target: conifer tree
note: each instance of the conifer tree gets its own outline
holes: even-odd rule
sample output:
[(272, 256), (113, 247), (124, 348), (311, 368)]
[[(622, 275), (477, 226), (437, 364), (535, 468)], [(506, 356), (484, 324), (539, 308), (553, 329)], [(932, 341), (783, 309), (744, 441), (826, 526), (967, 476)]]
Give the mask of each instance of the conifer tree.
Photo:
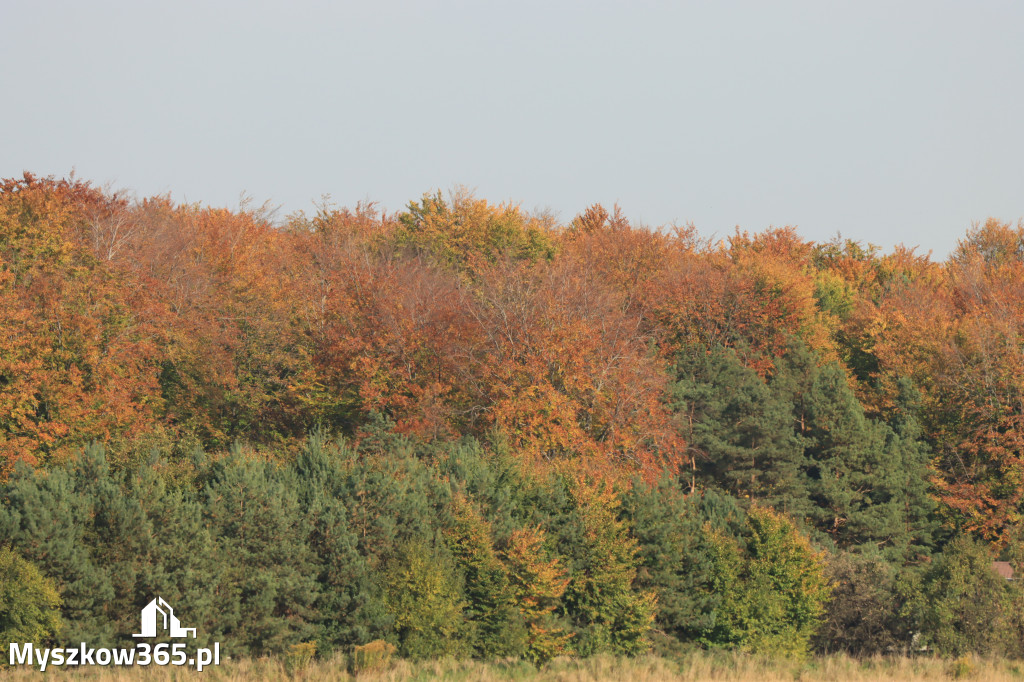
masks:
[(566, 632), (554, 614), (569, 582), (564, 569), (557, 557), (551, 557), (544, 546), (546, 534), (538, 527), (527, 527), (512, 533), (502, 556), (507, 567), (515, 604), (527, 624), (527, 638), (524, 655), (529, 660), (538, 665), (544, 665), (551, 659), (567, 651), (571, 643), (572, 633)]
[(577, 654), (584, 656), (602, 652), (633, 655), (646, 651), (649, 647), (648, 635), (656, 610), (656, 595), (652, 592), (634, 590), (633, 585), (639, 560), (637, 543), (630, 535), (626, 524), (618, 519), (619, 501), (615, 492), (605, 485), (577, 479), (569, 483), (569, 493), (573, 504), (570, 524), (562, 529), (559, 548), (569, 562), (570, 581), (563, 598), (563, 612), (574, 626), (573, 646)]
[(383, 636), (390, 626), (390, 617), (384, 608), (382, 591), (370, 574), (367, 560), (358, 552), (358, 539), (351, 530), (348, 509), (344, 503), (345, 481), (353, 455), (347, 443), (330, 443), (322, 429), (311, 433), (293, 465), (300, 507), (304, 510), (309, 533), (308, 544), (317, 557), (317, 582), (321, 595), (317, 606), (319, 631), (317, 637), (318, 651), (326, 656), (333, 647), (366, 643)]
[(908, 419), (902, 423), (903, 435), (896, 433), (885, 423), (868, 418), (850, 388), (840, 367), (834, 363), (819, 365), (816, 357), (804, 346), (795, 343), (783, 359), (771, 383), (772, 391), (792, 404), (792, 424), (804, 447), (801, 477), (809, 502), (801, 518), (842, 548), (884, 549), (891, 557), (902, 559), (906, 553), (927, 544), (929, 503), (926, 491), (921, 484), (909, 484), (908, 475), (920, 481), (926, 477), (925, 451), (915, 438), (916, 430)]
[[(654, 592), (657, 596), (656, 634), (655, 645), (666, 652), (676, 649), (679, 642), (695, 642), (715, 623), (724, 596), (713, 589), (715, 552), (702, 528), (709, 522), (702, 509), (700, 494), (684, 496), (676, 480), (666, 474), (653, 486), (646, 485), (641, 479), (635, 479), (631, 488), (622, 494), (623, 512), (639, 544), (639, 566), (634, 584), (636, 589)], [(716, 519), (716, 527), (726, 527), (722, 519)]]
[(93, 503), (92, 491), (85, 485), (79, 485), (72, 473), (63, 469), (56, 469), (43, 476), (37, 475), (26, 466), (18, 466), (3, 487), (0, 496), (5, 502), (0, 508), (0, 543), (12, 546), (53, 581), (63, 600), (61, 612), (64, 623), (63, 635), (70, 641), (86, 641), (108, 646), (114, 643), (116, 634), (114, 624), (105, 612), (107, 606), (115, 597), (115, 587), (106, 568), (95, 561), (90, 551), (88, 520), (92, 517)]
[(694, 457), (694, 468), (701, 472), (703, 480), (712, 482), (734, 496), (746, 499), (755, 498), (798, 515), (806, 512), (807, 502), (800, 471), (803, 460), (802, 441), (792, 428), (790, 404), (771, 391), (762, 378), (753, 370), (743, 364), (734, 349), (722, 347), (707, 349), (694, 345), (679, 354), (676, 369), (675, 399), (683, 430)]
[(230, 456), (212, 464), (204, 490), (204, 516), (214, 535), (223, 564), (223, 577), (217, 597), (224, 644), (256, 655), (284, 650), (288, 645), (310, 639), (318, 615), (314, 608), (319, 595), (316, 561), (306, 542), (310, 530), (299, 505), (294, 476), (271, 463), (249, 458), (236, 447)]
[(468, 499), (462, 495), (456, 495), (453, 499), (454, 524), (446, 533), (447, 543), (464, 576), (465, 616), (471, 627), (474, 656), (484, 659), (521, 655), (526, 645), (526, 626), (523, 616), (515, 606), (513, 588), (506, 568), (496, 552), (490, 525)]

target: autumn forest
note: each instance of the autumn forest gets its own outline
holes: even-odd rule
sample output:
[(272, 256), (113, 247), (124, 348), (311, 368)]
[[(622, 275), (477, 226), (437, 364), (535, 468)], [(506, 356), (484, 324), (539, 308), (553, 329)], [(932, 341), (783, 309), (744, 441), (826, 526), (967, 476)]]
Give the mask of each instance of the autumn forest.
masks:
[(619, 207), (590, 206), (568, 221), (481, 199), (466, 190), (427, 193), (391, 215), (370, 204), (279, 216), (262, 208), (219, 209), (105, 190), (82, 181), (26, 175), (0, 182), (0, 647), (12, 641), (130, 643), (141, 607), (159, 592), (206, 641), (219, 641), (236, 656), (352, 654), (352, 660), (515, 657), (540, 666), (559, 656), (735, 650), (798, 658), (828, 652), (1024, 656), (1024, 581), (1006, 580), (993, 561), (1024, 572), (1024, 226), (989, 220), (971, 227), (944, 262), (912, 248), (881, 249), (852, 239), (810, 242), (789, 227), (708, 237), (689, 224), (656, 228), (633, 224)]

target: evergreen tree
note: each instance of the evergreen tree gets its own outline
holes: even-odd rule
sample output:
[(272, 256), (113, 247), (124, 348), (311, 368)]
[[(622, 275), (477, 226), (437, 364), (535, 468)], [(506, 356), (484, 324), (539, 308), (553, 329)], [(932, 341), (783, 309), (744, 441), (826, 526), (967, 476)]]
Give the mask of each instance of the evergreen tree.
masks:
[(316, 558), (306, 542), (311, 531), (299, 505), (296, 478), (290, 472), (271, 463), (247, 457), (236, 447), (230, 456), (212, 464), (204, 490), (204, 516), (216, 540), (218, 553), (223, 563), (223, 578), (216, 596), (224, 645), (256, 655), (282, 651), (291, 644), (310, 639), (317, 616), (314, 607), (319, 595)]
[[(137, 545), (139, 552), (134, 558), (133, 569), (135, 580), (131, 603), (125, 606), (129, 610), (120, 627), (125, 634), (136, 632), (139, 611), (158, 595), (170, 603), (181, 620), (197, 630), (195, 639), (187, 642), (188, 646), (204, 647), (210, 645), (219, 629), (217, 620), (218, 600), (223, 573), (223, 561), (214, 538), (204, 522), (203, 508), (192, 492), (169, 486), (160, 474), (158, 462), (150, 462), (125, 477), (121, 487), (124, 498), (135, 501), (145, 521), (138, 526), (143, 534)], [(123, 536), (116, 541), (127, 545), (133, 544)]]
[(0, 533), (50, 572), (63, 595), (63, 614), (68, 638), (107, 646), (132, 641), (131, 634), (137, 630), (140, 609), (159, 595), (174, 605), (182, 619), (197, 624), (198, 640), (189, 644), (203, 645), (214, 632), (216, 593), (219, 584), (220, 562), (208, 530), (204, 528), (200, 505), (183, 491), (168, 489), (155, 470), (155, 460), (135, 472), (112, 472), (102, 447), (90, 446), (66, 468), (41, 476), (24, 471), (7, 482), (5, 496), (10, 504), (0, 510)]
[(568, 561), (570, 570), (570, 581), (563, 598), (562, 611), (574, 626), (575, 636), (573, 643), (576, 653), (582, 656), (603, 652), (632, 655), (644, 652), (649, 648), (648, 634), (656, 611), (656, 595), (652, 592), (635, 590), (633, 586), (638, 562), (638, 545), (629, 534), (627, 525), (618, 519), (619, 502), (614, 491), (604, 485), (576, 479), (568, 485), (573, 505), (571, 523), (562, 529), (559, 548)]
[(86, 641), (109, 646), (115, 642), (115, 627), (105, 609), (115, 596), (115, 588), (106, 567), (96, 562), (92, 556), (89, 524), (93, 510), (92, 491), (69, 470), (56, 469), (45, 475), (37, 475), (27, 467), (19, 465), (2, 489), (3, 504), (0, 508), (0, 544), (10, 544), (27, 560), (52, 579), (63, 600), (61, 612), (64, 623), (63, 635), (68, 642)]
[(317, 582), (321, 596), (317, 604), (319, 631), (317, 637), (318, 652), (326, 655), (333, 647), (363, 644), (383, 636), (390, 629), (391, 619), (384, 605), (382, 590), (370, 573), (366, 559), (359, 552), (358, 539), (351, 530), (348, 510), (343, 500), (350, 468), (354, 455), (346, 443), (330, 443), (324, 432), (318, 430), (311, 434), (293, 464), (300, 507), (304, 510), (309, 534), (308, 545), (317, 558)]
[(464, 577), (465, 615), (472, 629), (473, 652), (476, 657), (486, 659), (507, 656), (520, 656), (525, 649), (527, 633), (523, 616), (515, 605), (513, 588), (505, 565), (501, 562), (495, 549), (490, 525), (468, 499), (460, 494), (453, 498), (454, 524), (446, 533), (447, 541)]
[(841, 369), (836, 363), (819, 365), (814, 354), (801, 345), (794, 345), (783, 359), (771, 385), (774, 391), (792, 404), (793, 424), (804, 445), (804, 481), (811, 504), (803, 518), (813, 527), (830, 538), (840, 548), (882, 549), (892, 558), (901, 560), (927, 542), (929, 503), (926, 491), (919, 486), (908, 485), (907, 477), (926, 478), (925, 452), (916, 440), (912, 423), (905, 421), (903, 435), (896, 433), (885, 423), (868, 418), (851, 390)]
[(636, 589), (653, 592), (657, 595), (656, 636), (654, 640), (655, 646), (667, 653), (676, 648), (679, 642), (695, 642), (716, 622), (723, 595), (714, 591), (714, 550), (702, 528), (707, 520), (702, 512), (700, 494), (684, 496), (678, 484), (672, 477), (665, 475), (653, 486), (646, 485), (641, 479), (635, 479), (631, 488), (622, 494), (622, 510), (639, 544), (639, 566), (634, 584)]
[(717, 347), (707, 350), (696, 345), (679, 354), (676, 368), (677, 380), (674, 386), (675, 408), (679, 413), (685, 438), (694, 454), (694, 465), (703, 479), (740, 498), (755, 498), (798, 515), (807, 512), (807, 497), (801, 474), (803, 460), (802, 441), (792, 428), (790, 403), (772, 392), (760, 376), (741, 362), (734, 348)]
[(965, 535), (960, 535), (947, 545), (925, 575), (917, 609), (919, 614), (922, 633), (940, 654), (958, 656), (970, 653), (981, 655), (1002, 655), (1015, 649), (1011, 612), (1013, 594), (1005, 579), (994, 571), (992, 554), (984, 544)]

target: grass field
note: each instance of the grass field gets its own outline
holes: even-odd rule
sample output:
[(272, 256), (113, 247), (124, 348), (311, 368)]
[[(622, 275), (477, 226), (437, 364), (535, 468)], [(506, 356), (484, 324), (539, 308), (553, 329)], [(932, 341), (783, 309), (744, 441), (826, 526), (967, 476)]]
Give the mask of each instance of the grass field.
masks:
[[(858, 660), (840, 656), (811, 659), (805, 662), (771, 661), (740, 655), (695, 654), (676, 660), (653, 657), (626, 658), (596, 657), (582, 660), (558, 659), (541, 671), (523, 662), (491, 663), (440, 661), (414, 664), (403, 661), (394, 662), (385, 669), (353, 675), (347, 671), (346, 660), (341, 657), (299, 666), (287, 661), (266, 659), (229, 662), (202, 672), (174, 667), (154, 667), (130, 669), (91, 668), (71, 671), (55, 669), (47, 673), (105, 682), (140, 680), (210, 681), (287, 680), (327, 681), (332, 680), (363, 680), (370, 682), (429, 680), (455, 680), (481, 682), (504, 680), (555, 680), (567, 682), (592, 682), (609, 680), (629, 680), (639, 682), (658, 682), (671, 680), (741, 682), (755, 681), (776, 682), (852, 680), (857, 682), (894, 681), (928, 681), (948, 679), (967, 679), (982, 682), (1024, 680), (1024, 662), (967, 658), (950, 661), (927, 658), (881, 658)], [(40, 674), (27, 668), (0, 668), (0, 678), (12, 680), (36, 679)]]

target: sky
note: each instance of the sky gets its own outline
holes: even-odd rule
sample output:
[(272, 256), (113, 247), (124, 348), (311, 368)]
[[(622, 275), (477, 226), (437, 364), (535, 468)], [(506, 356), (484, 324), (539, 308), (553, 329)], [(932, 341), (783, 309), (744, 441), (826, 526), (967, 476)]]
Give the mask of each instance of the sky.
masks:
[(1018, 1), (698, 2), (533, 2), (388, 2), (128, 1), (0, 2), (0, 177), (68, 174), (143, 196), (168, 193), (176, 200), (237, 208), (242, 195), (279, 207), (279, 215), (313, 208), (326, 195), (339, 206), (370, 200), (392, 213), (427, 192), (465, 186), (492, 202), (513, 201), (528, 210), (548, 210), (566, 222), (593, 203), (618, 204), (632, 221), (651, 226), (692, 223), (707, 237), (793, 225), (808, 239), (850, 238), (890, 248), (900, 242), (943, 259), (972, 224), (992, 217), (1014, 223), (1024, 214), (1024, 4)]

